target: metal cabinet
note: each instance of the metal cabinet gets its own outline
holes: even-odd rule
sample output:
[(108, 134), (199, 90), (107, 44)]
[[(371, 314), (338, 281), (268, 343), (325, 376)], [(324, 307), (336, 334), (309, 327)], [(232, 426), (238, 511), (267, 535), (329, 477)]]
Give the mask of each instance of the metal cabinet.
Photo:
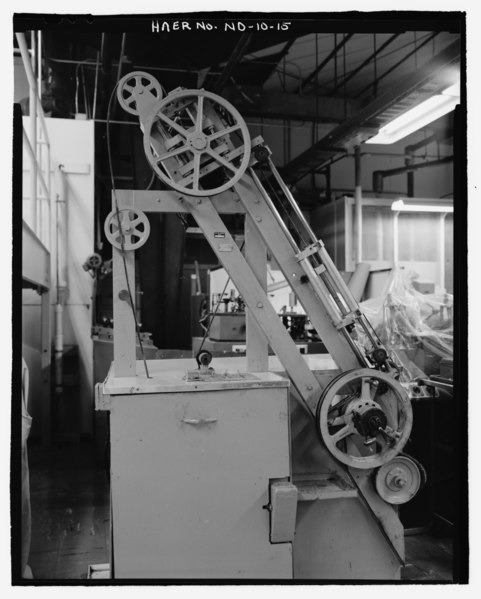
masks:
[(270, 543), (269, 487), (272, 481), (290, 478), (288, 398), (288, 381), (271, 373), (243, 374), (243, 378), (206, 383), (182, 381), (183, 372), (154, 373), (152, 378), (134, 388), (118, 387), (119, 379), (109, 377), (99, 390), (96, 407), (110, 410), (111, 446), (112, 539), (113, 578), (181, 579), (190, 578), (292, 578), (292, 548), (290, 542)]

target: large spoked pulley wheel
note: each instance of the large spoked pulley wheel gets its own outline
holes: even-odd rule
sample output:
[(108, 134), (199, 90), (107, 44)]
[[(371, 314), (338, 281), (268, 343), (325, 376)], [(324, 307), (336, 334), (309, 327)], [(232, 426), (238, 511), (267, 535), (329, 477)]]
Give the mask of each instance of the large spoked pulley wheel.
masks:
[(188, 195), (199, 196), (206, 196), (218, 194), (233, 186), (245, 172), (249, 164), (251, 149), (250, 135), (241, 114), (228, 102), (219, 96), (203, 90), (181, 90), (170, 94), (154, 106), (151, 113), (144, 122), (144, 148), (148, 161), (161, 180), (172, 188)]
[(325, 388), (318, 403), (316, 414), (316, 425), (322, 441), (333, 456), (341, 462), (354, 468), (365, 469), (379, 467), (393, 459), (403, 448), (409, 437), (412, 426), (412, 408), (407, 394), (402, 386), (387, 373), (367, 368), (363, 368), (345, 372), (333, 379)]
[(112, 245), (117, 249), (130, 250), (135, 250), (141, 247), (148, 239), (150, 232), (150, 224), (146, 215), (140, 210), (131, 208), (127, 209), (122, 209), (118, 211), (114, 210), (107, 216), (104, 225), (104, 230), (107, 238)]
[(117, 89), (117, 98), (122, 108), (129, 113), (137, 116), (140, 114), (139, 107), (139, 100), (144, 94), (146, 97), (149, 92), (157, 101), (162, 99), (163, 94), (161, 85), (156, 79), (147, 73), (140, 71), (134, 71), (124, 76), (119, 82)]

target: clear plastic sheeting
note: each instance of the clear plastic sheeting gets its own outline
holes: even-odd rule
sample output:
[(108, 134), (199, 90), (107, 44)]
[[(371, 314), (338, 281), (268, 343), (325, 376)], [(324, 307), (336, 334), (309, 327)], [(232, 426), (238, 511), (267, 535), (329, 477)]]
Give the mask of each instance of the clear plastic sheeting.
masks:
[[(381, 296), (362, 302), (359, 307), (370, 321), (380, 339), (397, 364), (403, 366), (402, 380), (407, 381), (426, 376), (423, 360), (418, 359), (420, 350), (433, 354), (440, 360), (453, 358), (453, 296), (449, 294), (422, 294), (414, 288), (413, 283), (419, 276), (416, 272), (394, 268), (390, 276)], [(360, 342), (368, 348), (370, 343), (363, 336), (362, 332), (358, 331)]]

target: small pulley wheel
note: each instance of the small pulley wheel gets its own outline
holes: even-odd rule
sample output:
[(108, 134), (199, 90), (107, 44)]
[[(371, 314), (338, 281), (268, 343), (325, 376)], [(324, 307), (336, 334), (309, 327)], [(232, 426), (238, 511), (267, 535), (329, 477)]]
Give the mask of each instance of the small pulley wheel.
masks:
[(239, 112), (228, 102), (218, 95), (202, 90), (182, 90), (171, 93), (153, 107), (151, 114), (144, 120), (144, 148), (147, 159), (159, 178), (170, 187), (184, 194), (195, 196), (209, 196), (218, 194), (232, 187), (243, 175), (249, 164), (251, 149), (250, 137), (246, 124)]
[(135, 250), (141, 247), (148, 239), (150, 232), (150, 224), (148, 218), (142, 211), (132, 208), (127, 209), (122, 209), (118, 211), (114, 210), (108, 215), (105, 221), (104, 228), (105, 233), (108, 240), (116, 249), (131, 250)]
[(138, 116), (140, 113), (138, 104), (140, 97), (147, 96), (148, 93), (153, 96), (152, 101), (159, 101), (163, 96), (161, 84), (153, 77), (149, 74), (141, 71), (134, 71), (124, 76), (119, 82), (117, 89), (117, 98), (122, 108), (131, 114)]
[(341, 462), (351, 467), (362, 469), (379, 467), (393, 459), (403, 448), (409, 437), (412, 426), (412, 408), (406, 391), (391, 375), (374, 369), (363, 368), (344, 372), (332, 380), (325, 388), (318, 403), (316, 413), (316, 424), (318, 432), (323, 442), (332, 455)]
[(207, 350), (201, 350), (196, 356), (196, 360), (199, 367), (199, 368), (204, 367), (208, 367), (212, 361), (213, 357), (211, 353)]
[(380, 467), (375, 474), (375, 486), (379, 496), (388, 503), (396, 505), (405, 503), (409, 501), (413, 498), (426, 482), (426, 473), (422, 465), (413, 458), (405, 454), (400, 454), (387, 463)]
[(85, 267), (88, 269), (96, 270), (100, 268), (103, 264), (103, 260), (101, 256), (97, 253), (92, 253), (94, 254), (89, 255), (85, 263)]

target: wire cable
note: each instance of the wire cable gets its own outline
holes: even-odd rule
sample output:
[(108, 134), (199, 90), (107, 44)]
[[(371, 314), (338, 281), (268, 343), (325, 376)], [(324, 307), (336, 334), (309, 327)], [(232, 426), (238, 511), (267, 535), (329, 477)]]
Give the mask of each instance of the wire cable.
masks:
[(106, 123), (107, 151), (112, 190), (114, 197), (115, 208), (120, 236), (121, 253), (129, 299), (129, 303), (131, 307), (137, 336), (147, 378), (152, 378), (149, 374), (142, 341), (134, 303), (127, 270), (125, 251), (125, 240), (120, 219), (120, 213), (114, 178), (112, 158), (110, 138), (110, 119), (113, 101), (118, 86), (118, 82), (113, 89), (109, 100)]
[[(207, 337), (214, 319), (218, 311), (220, 304), (225, 293), (229, 283), (231, 279), (230, 275), (229, 275), (226, 282), (222, 292), (219, 297), (213, 313), (211, 318), (205, 330), (203, 338), (199, 349), (196, 355), (199, 355), (202, 349)], [(240, 246), (241, 253), (245, 244), (245, 239)]]

